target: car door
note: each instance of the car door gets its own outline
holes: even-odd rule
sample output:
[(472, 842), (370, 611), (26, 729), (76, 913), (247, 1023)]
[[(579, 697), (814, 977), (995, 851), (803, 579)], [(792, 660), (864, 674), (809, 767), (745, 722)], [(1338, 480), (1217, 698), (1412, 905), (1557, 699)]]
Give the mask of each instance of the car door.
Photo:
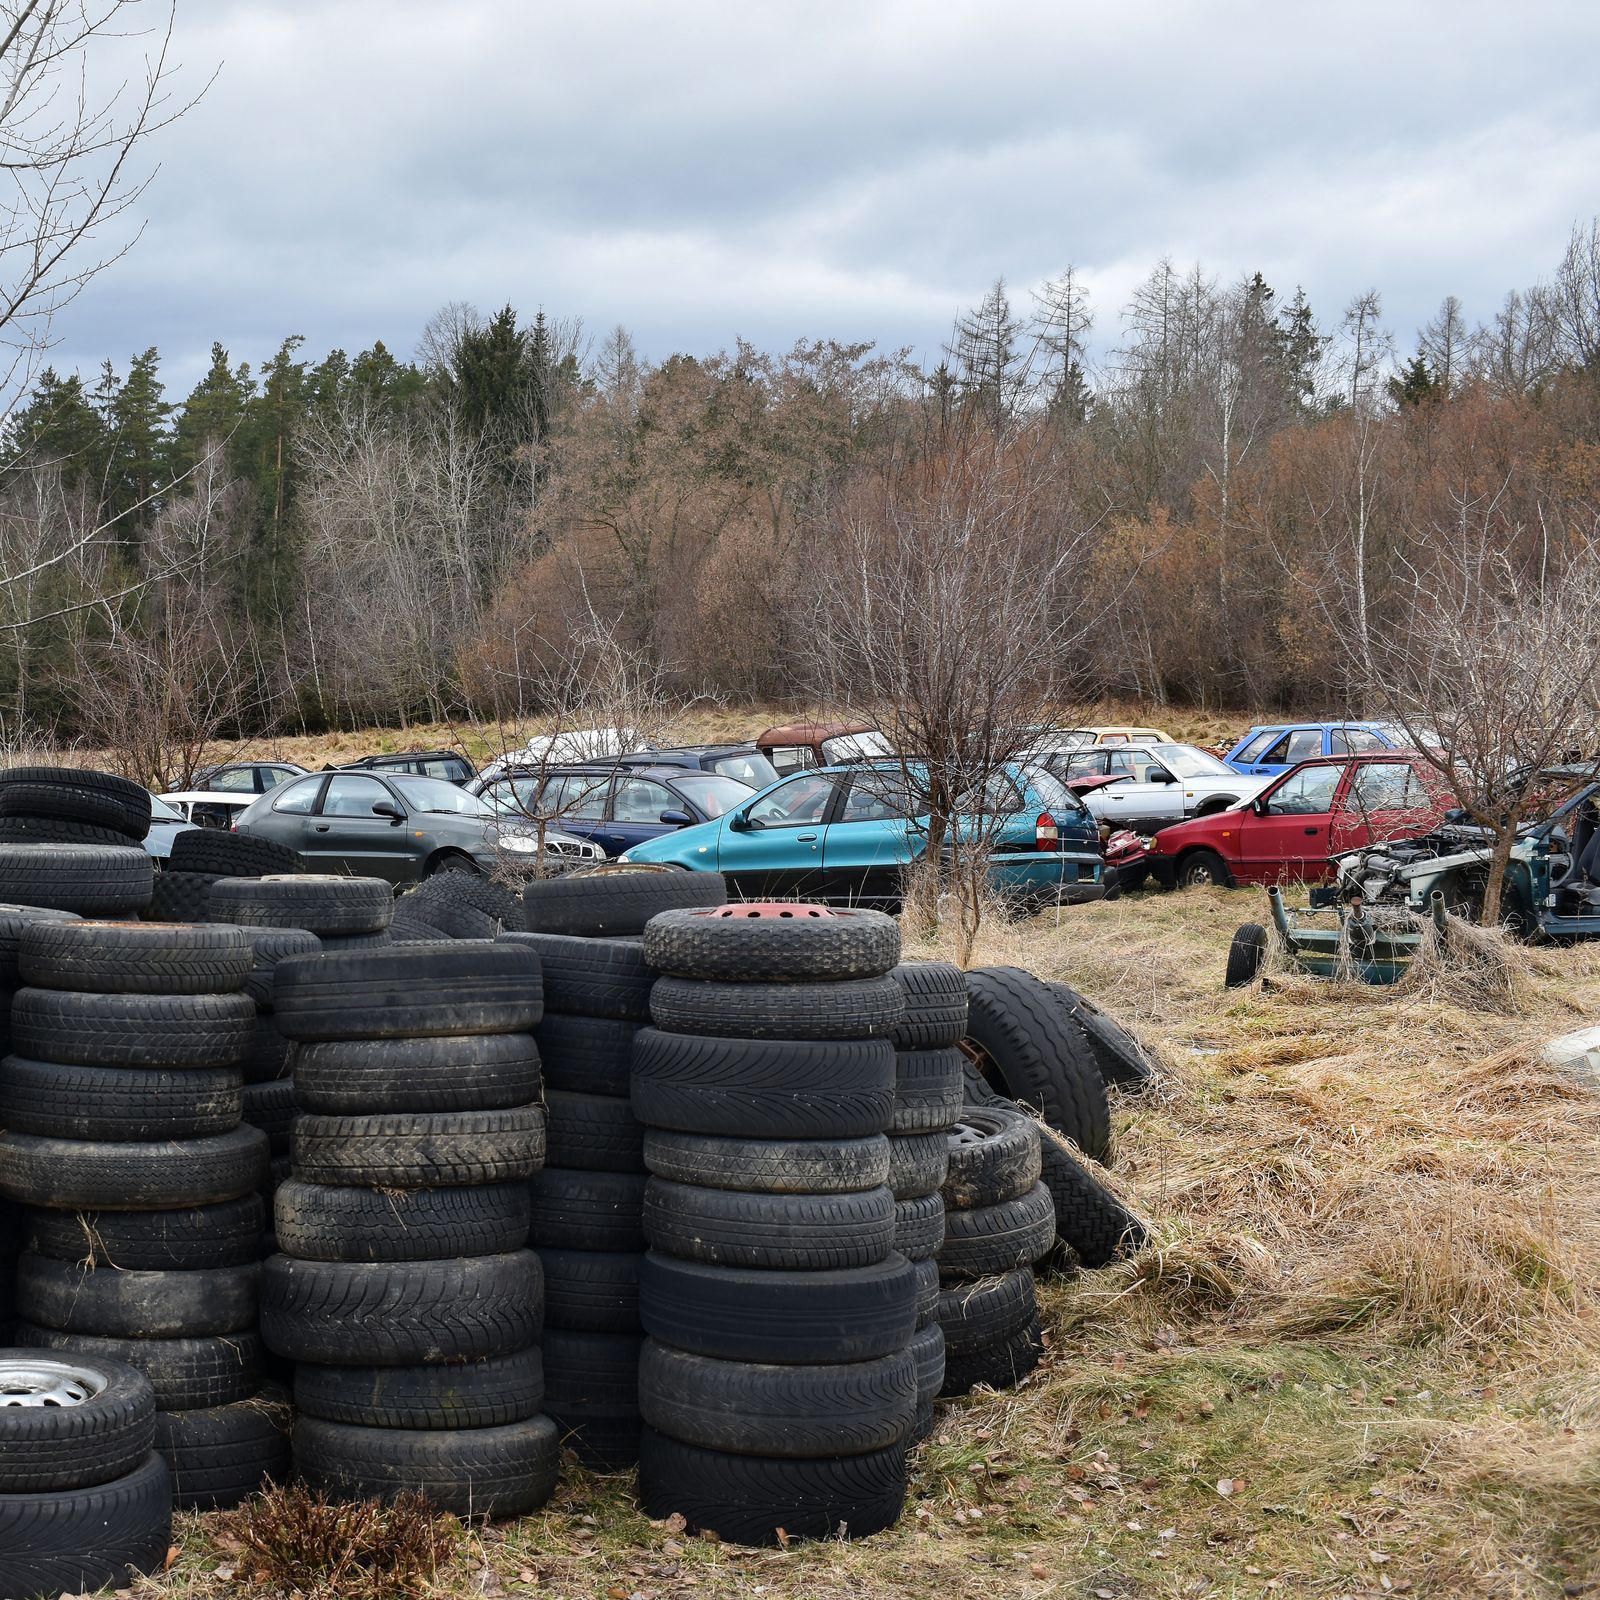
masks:
[(1126, 748), (1105, 750), (1106, 773), (1117, 780), (1092, 790), (1084, 798), (1092, 814), (1115, 830), (1141, 824), (1151, 805), (1150, 785), (1141, 781), (1141, 769), (1149, 764), (1139, 752)]
[(281, 786), (268, 797), (261, 797), (251, 804), (249, 820), (242, 825), (241, 831), (254, 836), (269, 838), (302, 853), (306, 852), (308, 828), (319, 795), (327, 776), (319, 773), (306, 776)]
[(1336, 763), (1317, 763), (1299, 767), (1257, 799), (1257, 807), (1241, 814), (1239, 830), (1239, 859), (1234, 865), (1234, 877), (1241, 882), (1268, 884), (1322, 877), (1331, 850), (1330, 831), (1331, 815), (1343, 769)]
[[(315, 814), (310, 818), (303, 852), (318, 870), (382, 878), (394, 884), (414, 879), (417, 841), (406, 823), (406, 808), (387, 785), (374, 776), (349, 772), (331, 773)], [(384, 803), (399, 810), (399, 817), (375, 814), (373, 807)]]
[(596, 843), (610, 855), (621, 852), (609, 849), (604, 840), (612, 774), (577, 771), (552, 774), (541, 788), (538, 801), (539, 814), (557, 829)]
[(1259, 776), (1275, 776), (1287, 772), (1303, 761), (1316, 759), (1324, 754), (1322, 731), (1317, 728), (1298, 728), (1286, 731), (1262, 753), (1252, 761), (1248, 769), (1251, 774)]
[(911, 803), (900, 771), (867, 768), (852, 774), (835, 816), (823, 829), (823, 898), (846, 903), (897, 904), (903, 895), (904, 867), (921, 852), (926, 835), (910, 817)]
[(681, 824), (661, 821), (662, 813), (689, 814), (685, 803), (658, 781), (622, 772), (617, 778), (603, 830), (593, 836), (610, 857), (666, 833), (675, 831)]
[(744, 898), (815, 896), (824, 885), (823, 831), (832, 814), (837, 793), (843, 785), (844, 775), (826, 771), (800, 773), (758, 795), (751, 803), (730, 814), (722, 835), (719, 864), (735, 893)]
[(1440, 812), (1424, 778), (1408, 760), (1368, 760), (1348, 767), (1335, 799), (1331, 821), (1329, 855), (1335, 856), (1381, 841), (1417, 836), (1432, 828)]

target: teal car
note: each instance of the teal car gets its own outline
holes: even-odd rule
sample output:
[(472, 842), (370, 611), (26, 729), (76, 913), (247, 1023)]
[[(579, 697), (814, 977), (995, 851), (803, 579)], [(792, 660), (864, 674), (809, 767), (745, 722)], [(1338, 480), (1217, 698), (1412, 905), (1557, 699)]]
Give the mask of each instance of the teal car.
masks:
[[(671, 833), (629, 849), (620, 860), (724, 873), (734, 894), (744, 899), (795, 898), (896, 907), (903, 893), (903, 870), (926, 850), (927, 818), (917, 816), (899, 763), (855, 763), (803, 771), (766, 787), (718, 819)], [(986, 787), (985, 814), (999, 817), (990, 872), (997, 889), (1039, 903), (1079, 903), (1099, 899), (1106, 893), (1098, 827), (1082, 803), (1046, 770), (1014, 765), (997, 772)]]

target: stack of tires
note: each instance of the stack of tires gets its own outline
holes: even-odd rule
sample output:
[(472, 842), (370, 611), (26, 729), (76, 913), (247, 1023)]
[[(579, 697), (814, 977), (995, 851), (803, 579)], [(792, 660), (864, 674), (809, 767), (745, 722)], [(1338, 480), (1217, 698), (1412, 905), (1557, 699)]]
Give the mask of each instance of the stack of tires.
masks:
[(394, 911), (394, 891), (386, 880), (368, 877), (346, 877), (332, 874), (270, 873), (257, 877), (232, 876), (218, 879), (210, 886), (208, 922), (307, 931), (317, 936), (325, 952), (381, 946), (391, 942), (388, 930)]
[(748, 1544), (877, 1532), (897, 1520), (905, 1494), (905, 1452), (918, 1407), (915, 1268), (894, 1250), (897, 1211), (888, 1183), (895, 1080), (892, 1037), (905, 1005), (890, 972), (899, 956), (899, 930), (881, 914), (790, 904), (664, 914), (645, 930), (645, 958), (662, 973), (650, 1000), (655, 1025), (636, 1040), (632, 1100), (646, 1133), (645, 1232), (651, 1248), (640, 1275), (641, 1318), (649, 1336), (640, 1355), (641, 1505), (652, 1518), (682, 1514), (691, 1527)]
[(399, 899), (389, 930), (395, 942), (436, 942), (452, 939), (492, 939), (504, 929), (521, 927), (520, 903), (513, 891), (484, 878), (471, 869), (444, 870), (433, 873)]
[(151, 1448), (155, 1432), (155, 1396), (150, 1379), (127, 1364), (89, 1355), (52, 1356), (34, 1349), (0, 1348), (0, 1592), (9, 1600), (47, 1600), (128, 1585), (136, 1574), (158, 1574), (164, 1570), (171, 1534), (173, 1488), (168, 1466)]
[(154, 878), (153, 863), (141, 845), (150, 823), (151, 797), (146, 789), (114, 775), (84, 769), (29, 767), (0, 772), (0, 902), (59, 909), (93, 917), (126, 917), (138, 914), (151, 902)]
[(944, 1335), (937, 1319), (939, 1287), (938, 1254), (945, 1237), (945, 1208), (942, 1193), (948, 1166), (947, 1131), (960, 1120), (964, 1103), (963, 1056), (957, 1047), (965, 1031), (967, 1004), (965, 980), (960, 968), (945, 962), (902, 963), (891, 972), (902, 993), (905, 1014), (895, 1031), (896, 1088), (890, 1136), (890, 1183), (895, 1199), (895, 1249), (915, 1267), (918, 1285), (917, 1329), (914, 1347), (918, 1376), (918, 1409), (911, 1437), (914, 1443), (927, 1437), (934, 1424), (934, 1401), (942, 1390), (946, 1356)]
[(12, 1051), (0, 1067), (0, 1190), (27, 1206), (17, 1285), (20, 1343), (84, 1359), (122, 1361), (148, 1375), (156, 1396), (155, 1444), (169, 1465), (179, 1505), (203, 1508), (232, 1504), (286, 1470), (283, 1409), (261, 1395), (257, 1295), (267, 1140), (241, 1123), (242, 1079), (238, 1064), (249, 1041), (255, 1004), (241, 991), (250, 969), (250, 946), (237, 928), (66, 920), (31, 924), (21, 936), (17, 961), (25, 984), (13, 1000)]
[(641, 1423), (638, 1398), (639, 1353), (643, 1338), (637, 1288), (644, 1247), (642, 1215), (646, 1176), (642, 1131), (629, 1102), (634, 1036), (648, 1021), (652, 980), (639, 939), (651, 917), (664, 910), (725, 903), (725, 881), (719, 874), (612, 872), (531, 881), (523, 890), (523, 929), (505, 938), (537, 951), (544, 975), (545, 1014), (537, 1034), (545, 1079), (549, 1138), (546, 1166), (532, 1184), (532, 1243), (543, 1263), (546, 1299), (544, 1351), (548, 1410), (581, 1463), (600, 1472), (622, 1471), (637, 1462)]
[(543, 1504), (556, 1483), (557, 1428), (544, 1416), (540, 1334), (543, 1295), (539, 1260), (527, 1249), (528, 1183), (543, 1159), (545, 1130), (534, 1028), (541, 1010), (538, 963), (526, 950), (478, 943), (399, 946), (285, 959), (276, 970), (277, 1025), (295, 1044), (297, 1101), (290, 1179), (276, 1191), (276, 1254), (263, 1271), (262, 1332), (270, 1349), (295, 1363), (295, 1470), (311, 1484), (341, 1498), (391, 1497), (409, 1489), (460, 1515), (515, 1516)]
[(16, 1258), (22, 1245), (20, 1217), (15, 1207), (4, 1199), (0, 1199), (0, 1345), (10, 1345), (14, 1336), (16, 1319), (15, 1299)]
[(293, 848), (263, 837), (198, 827), (176, 834), (163, 870), (157, 875), (148, 915), (153, 920), (198, 922), (211, 920), (211, 886), (226, 877), (258, 877), (268, 874), (299, 873), (303, 860)]
[(947, 1135), (949, 1162), (943, 1195), (946, 1211), (945, 1240), (939, 1251), (938, 1322), (945, 1336), (946, 1358), (943, 1394), (960, 1396), (981, 1383), (995, 1389), (1011, 1388), (1038, 1365), (1043, 1348), (1033, 1268), (1055, 1248), (1056, 1226), (1053, 1197), (1041, 1181), (1040, 1130), (1031, 1118), (1013, 1106), (968, 1107)]

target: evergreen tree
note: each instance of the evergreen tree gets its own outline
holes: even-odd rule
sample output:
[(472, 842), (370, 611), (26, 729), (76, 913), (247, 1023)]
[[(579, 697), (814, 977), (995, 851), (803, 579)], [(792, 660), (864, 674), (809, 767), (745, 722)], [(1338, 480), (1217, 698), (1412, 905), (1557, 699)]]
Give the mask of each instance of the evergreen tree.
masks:
[(1015, 397), (1017, 352), (1015, 343), (1022, 324), (1013, 315), (1003, 278), (997, 279), (976, 309), (958, 321), (947, 354), (954, 360), (963, 393), (994, 426), (1009, 418)]
[(1328, 339), (1319, 333), (1303, 288), (1297, 286), (1294, 299), (1276, 315), (1276, 359), (1286, 394), (1295, 409), (1310, 411), (1315, 405), (1317, 371)]
[(532, 375), (530, 340), (518, 327), (515, 310), (508, 303), (485, 325), (464, 330), (457, 345), (448, 377), (448, 389), (467, 425), (477, 433), (503, 441), (514, 439), (523, 430)]
[(158, 351), (153, 347), (131, 358), (128, 376), (118, 389), (110, 405), (111, 463), (110, 501), (113, 512), (122, 518), (125, 536), (135, 537), (146, 528), (158, 507), (154, 500), (166, 477), (170, 437), (167, 426), (172, 407), (163, 400), (164, 387), (158, 378)]
[(72, 486), (93, 485), (97, 493), (105, 462), (105, 430), (98, 411), (85, 394), (81, 380), (76, 374), (63, 378), (48, 366), (42, 373), (26, 405), (13, 416), (7, 429), (6, 456), (10, 463), (57, 467), (64, 481)]
[(262, 368), (260, 393), (249, 404), (251, 474), (257, 483), (262, 516), (269, 542), (276, 546), (284, 518), (293, 463), (293, 440), (306, 404), (307, 375), (305, 363), (293, 360), (305, 337), (297, 334), (286, 338), (274, 356)]
[(371, 349), (361, 352), (350, 366), (348, 380), (351, 390), (365, 399), (374, 409), (386, 414), (401, 414), (426, 390), (426, 378), (413, 364), (399, 362), (380, 339)]
[(248, 362), (230, 369), (228, 352), (218, 343), (213, 343), (211, 367), (185, 401), (177, 420), (171, 451), (172, 474), (174, 478), (194, 468), (208, 448), (224, 447), (232, 457), (234, 440), (255, 387)]
[(1442, 382), (1433, 374), (1421, 350), (1403, 367), (1398, 375), (1387, 380), (1390, 398), (1401, 408), (1421, 406), (1445, 397)]

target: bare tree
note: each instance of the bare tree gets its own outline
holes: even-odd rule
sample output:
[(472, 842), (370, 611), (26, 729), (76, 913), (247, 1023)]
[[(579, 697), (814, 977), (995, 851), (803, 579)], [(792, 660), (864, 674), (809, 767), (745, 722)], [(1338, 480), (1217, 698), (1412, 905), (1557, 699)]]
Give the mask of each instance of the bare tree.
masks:
[(1575, 224), (1551, 291), (1551, 303), (1560, 356), (1572, 368), (1591, 369), (1600, 363), (1600, 215), (1587, 225)]
[(1509, 291), (1500, 310), (1495, 313), (1491, 324), (1478, 329), (1474, 342), (1476, 371), (1495, 391), (1504, 396), (1519, 396), (1532, 392), (1548, 379), (1556, 367), (1554, 319), (1550, 293), (1543, 285), (1536, 285), (1527, 291)]
[(1452, 294), (1445, 297), (1434, 317), (1421, 330), (1420, 351), (1445, 398), (1449, 398), (1460, 389), (1468, 362), (1470, 339), (1460, 299)]

